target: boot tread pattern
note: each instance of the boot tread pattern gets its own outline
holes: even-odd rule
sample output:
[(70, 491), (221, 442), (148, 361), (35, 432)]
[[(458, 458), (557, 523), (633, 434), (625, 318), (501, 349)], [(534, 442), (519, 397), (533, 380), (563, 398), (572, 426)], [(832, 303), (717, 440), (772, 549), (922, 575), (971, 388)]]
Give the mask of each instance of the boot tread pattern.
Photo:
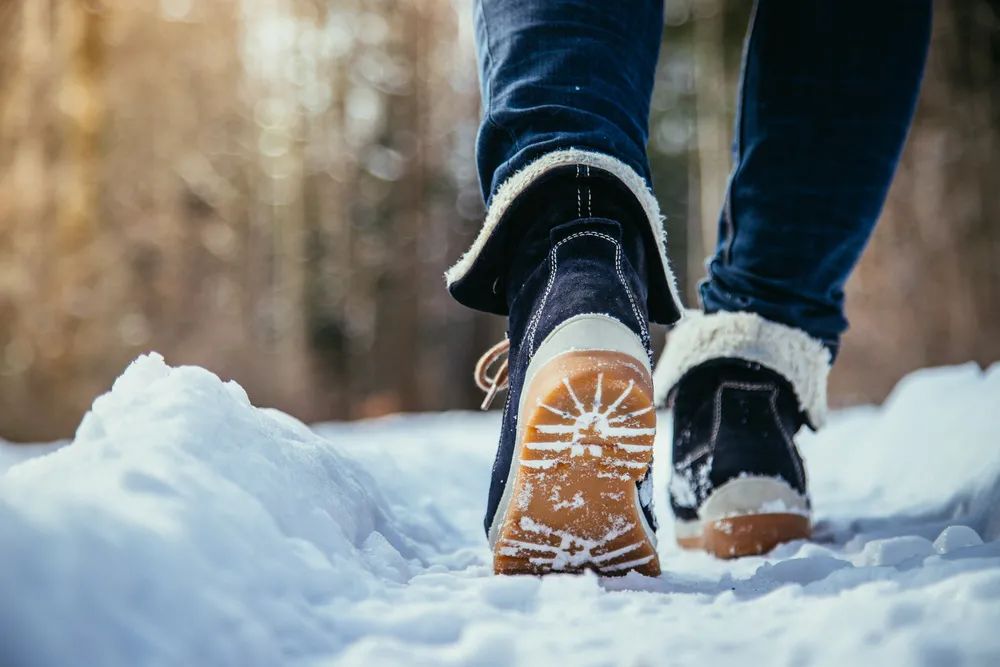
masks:
[(627, 354), (607, 351), (579, 351), (558, 356), (542, 368), (526, 389), (521, 426), (521, 440), (515, 453), (517, 461), (512, 499), (497, 539), (493, 567), (499, 573), (541, 574), (554, 571), (570, 572), (591, 569), (603, 574), (623, 574), (631, 569), (654, 576), (660, 572), (656, 552), (636, 499), (636, 483), (645, 476), (652, 458), (655, 423), (651, 378), (641, 363)]

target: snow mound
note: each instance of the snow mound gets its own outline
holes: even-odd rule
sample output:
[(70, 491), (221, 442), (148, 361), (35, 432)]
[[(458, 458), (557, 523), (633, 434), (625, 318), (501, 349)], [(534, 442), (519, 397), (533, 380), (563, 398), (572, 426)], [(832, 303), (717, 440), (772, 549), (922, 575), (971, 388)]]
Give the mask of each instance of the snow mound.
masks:
[(73, 443), (56, 452), (12, 467), (0, 483), (0, 591), (1, 663), (5, 665), (44, 664), (144, 664), (150, 662), (177, 664), (280, 664), (291, 655), (332, 650), (330, 630), (312, 610), (340, 599), (361, 600), (390, 581), (406, 582), (418, 555), (415, 543), (404, 537), (369, 476), (327, 441), (252, 407), (241, 387), (195, 367), (169, 368), (157, 354), (137, 359), (83, 419)]
[(784, 545), (768, 556), (722, 561), (674, 547), (666, 507), (670, 422), (662, 414), (656, 448), (656, 501), (661, 513), (662, 577), (493, 577), (481, 522), (499, 422), (496, 414), (443, 413), (308, 427), (279, 412), (253, 408), (240, 388), (198, 368), (170, 368), (155, 354), (137, 360), (89, 412), (70, 446), (39, 446), (29, 456), (0, 445), (0, 665), (412, 665), (853, 664), (1000, 665), (1000, 454), (1000, 364), (984, 372), (972, 365), (921, 371), (903, 380), (885, 405), (835, 412), (823, 432), (800, 434), (818, 519), (815, 540)]
[(803, 432), (800, 439), (809, 469), (818, 514), (829, 519), (828, 527), (842, 538), (851, 532), (895, 532), (901, 527), (923, 526), (922, 536), (933, 540), (937, 531), (954, 522), (968, 525), (990, 541), (1000, 537), (1000, 362), (984, 372), (972, 363), (959, 366), (919, 370), (902, 379), (881, 407), (853, 409), (840, 414), (831, 427), (816, 434)]

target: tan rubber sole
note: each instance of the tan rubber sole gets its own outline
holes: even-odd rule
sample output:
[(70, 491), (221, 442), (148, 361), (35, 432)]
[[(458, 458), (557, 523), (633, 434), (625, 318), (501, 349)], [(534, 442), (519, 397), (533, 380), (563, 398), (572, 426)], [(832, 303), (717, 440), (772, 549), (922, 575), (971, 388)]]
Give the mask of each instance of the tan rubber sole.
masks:
[(655, 546), (643, 526), (643, 517), (636, 501), (636, 483), (645, 475), (652, 458), (656, 419), (651, 376), (639, 361), (626, 354), (607, 351), (582, 351), (560, 354), (539, 371), (527, 388), (519, 421), (520, 439), (515, 452), (511, 499), (497, 536), (494, 551), (494, 571), (499, 574), (545, 574), (551, 572), (578, 572), (589, 569), (605, 575), (621, 575), (633, 570), (652, 577), (661, 573)]
[(809, 539), (811, 535), (811, 523), (809, 517), (785, 512), (737, 516), (704, 523), (701, 536), (676, 539), (680, 547), (687, 549), (702, 549), (721, 559), (728, 559), (768, 553), (781, 544), (798, 539)]

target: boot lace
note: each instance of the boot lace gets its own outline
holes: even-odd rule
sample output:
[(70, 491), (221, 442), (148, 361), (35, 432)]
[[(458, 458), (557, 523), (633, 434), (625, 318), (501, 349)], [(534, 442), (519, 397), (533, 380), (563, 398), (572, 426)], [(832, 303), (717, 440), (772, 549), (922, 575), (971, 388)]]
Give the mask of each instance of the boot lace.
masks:
[(506, 338), (488, 349), (480, 358), (475, 366), (474, 377), (476, 383), (480, 390), (484, 391), (486, 395), (481, 405), (481, 410), (487, 410), (498, 393), (506, 389), (509, 385), (509, 378), (508, 355), (510, 344), (510, 340)]

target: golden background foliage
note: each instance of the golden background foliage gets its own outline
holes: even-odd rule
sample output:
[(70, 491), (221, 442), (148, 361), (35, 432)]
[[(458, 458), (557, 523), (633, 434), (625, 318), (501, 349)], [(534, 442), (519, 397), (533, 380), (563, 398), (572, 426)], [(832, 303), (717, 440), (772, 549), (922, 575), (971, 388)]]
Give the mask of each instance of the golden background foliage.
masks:
[[(273, 405), (308, 420), (370, 416), (398, 410), (436, 410), (476, 405), (470, 370), (480, 350), (502, 334), (502, 320), (462, 310), (444, 292), (441, 274), (474, 236), (482, 213), (474, 164), (478, 97), (468, 4), (460, 0), (237, 0), (113, 3), (107, 0), (25, 0), (0, 4), (0, 438), (33, 440), (68, 436), (90, 403), (137, 353), (158, 349), (172, 364), (197, 363), (245, 385), (256, 404)], [(925, 365), (1000, 359), (1000, 34), (996, 1), (938, 2), (932, 54), (914, 129), (878, 231), (847, 291), (852, 325), (831, 382), (837, 404), (881, 399), (903, 373)], [(651, 122), (650, 148), (658, 194), (669, 219), (670, 251), (690, 297), (703, 270), (729, 165), (728, 149), (740, 47), (748, 3), (668, 1), (662, 60)]]

